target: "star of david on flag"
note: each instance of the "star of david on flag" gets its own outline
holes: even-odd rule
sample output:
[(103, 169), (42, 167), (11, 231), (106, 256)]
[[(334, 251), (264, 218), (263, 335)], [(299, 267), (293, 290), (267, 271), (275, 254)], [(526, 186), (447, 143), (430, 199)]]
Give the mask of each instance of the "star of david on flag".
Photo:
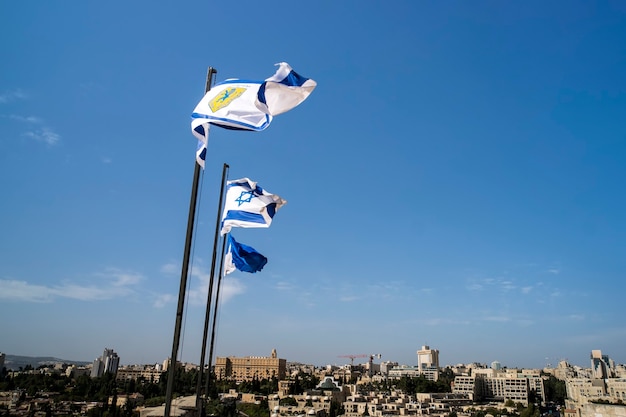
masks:
[(221, 235), (229, 233), (232, 227), (255, 228), (265, 228), (269, 227), (275, 214), (275, 212), (288, 202), (279, 196), (268, 192), (259, 186), (253, 181), (247, 178), (244, 178), (236, 180), (228, 181), (227, 185), (222, 222)]
[(278, 63), (279, 68), (275, 74), (264, 81), (256, 81), (237, 79), (228, 79), (217, 84), (207, 92), (195, 108), (192, 114), (191, 128), (193, 134), (199, 141), (196, 157), (198, 163), (203, 167), (206, 153), (206, 148), (210, 124), (224, 128), (236, 130), (261, 131), (269, 126), (274, 116), (288, 111), (300, 104), (307, 98), (317, 85), (315, 81), (297, 74), (286, 62)]

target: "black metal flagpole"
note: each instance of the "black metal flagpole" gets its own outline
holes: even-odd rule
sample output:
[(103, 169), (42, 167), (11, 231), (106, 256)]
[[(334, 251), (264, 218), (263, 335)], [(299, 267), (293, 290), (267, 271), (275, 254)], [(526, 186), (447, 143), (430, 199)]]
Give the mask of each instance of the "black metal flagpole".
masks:
[[(182, 267), (174, 334), (172, 348), (168, 369), (168, 378), (166, 392), (166, 397), (164, 413), (164, 417), (170, 417), (174, 380), (175, 380), (176, 368), (184, 308), (185, 296), (189, 268), (189, 264), (193, 235), (199, 181), (201, 170), (200, 166), (196, 161), (194, 170), (188, 220), (186, 237)], [(210, 66), (208, 69), (205, 93), (211, 88), (213, 76), (217, 71)]]
[[(212, 323), (212, 331), (210, 344), (209, 357), (208, 368), (209, 366), (209, 374), (210, 376), (211, 363), (213, 355), (215, 338), (215, 334), (217, 317), (217, 313), (219, 304), (219, 300), (222, 277), (223, 277), (224, 257), (225, 248), (226, 244), (226, 237), (223, 238), (220, 257), (220, 266), (218, 274), (217, 292), (216, 293), (214, 308)], [(207, 378), (206, 383), (206, 388), (207, 396), (210, 391), (210, 378)]]
[[(196, 406), (198, 413), (198, 417), (202, 417), (202, 400), (201, 396), (202, 392), (202, 379), (204, 372), (204, 366), (208, 333), (208, 327), (210, 319), (211, 304), (214, 282), (217, 249), (220, 233), (221, 214), (222, 210), (224, 191), (229, 167), (225, 162), (223, 166), (220, 194), (217, 213), (213, 246), (213, 250), (210, 273), (210, 280), (208, 288), (203, 337), (200, 364), (200, 371), (198, 375), (196, 390)], [(210, 378), (211, 370), (211, 360), (209, 355), (209, 361), (207, 373), (207, 390), (204, 392), (207, 399), (209, 395), (208, 388), (208, 382)], [(219, 286), (218, 293), (219, 295)]]

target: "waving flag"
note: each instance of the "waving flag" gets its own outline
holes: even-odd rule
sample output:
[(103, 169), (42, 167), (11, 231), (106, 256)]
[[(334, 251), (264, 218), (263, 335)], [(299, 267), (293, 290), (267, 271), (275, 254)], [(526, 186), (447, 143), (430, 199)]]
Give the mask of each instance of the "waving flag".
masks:
[(283, 62), (278, 64), (279, 68), (274, 76), (267, 79), (260, 87), (257, 94), (257, 108), (270, 115), (275, 116), (288, 111), (300, 104), (307, 98), (317, 85), (315, 81), (299, 75), (287, 63)]
[(228, 181), (223, 215), (222, 216), (222, 225), (221, 234), (223, 235), (229, 232), (232, 227), (255, 228), (265, 228), (269, 227), (276, 212), (280, 208), (287, 202), (277, 195), (269, 193), (248, 178), (244, 178), (236, 180)]
[(197, 162), (204, 167), (204, 158), (210, 124), (229, 129), (253, 131), (262, 131), (269, 126), (274, 116), (288, 111), (300, 104), (307, 98), (317, 85), (315, 81), (298, 74), (285, 62), (277, 64), (279, 68), (275, 74), (264, 81), (254, 81), (238, 79), (229, 79), (217, 84), (207, 92), (195, 108), (192, 114), (191, 128), (193, 133), (199, 140), (197, 155)]
[(224, 276), (232, 272), (236, 269), (245, 272), (254, 273), (262, 270), (262, 268), (267, 264), (267, 258), (251, 247), (244, 244), (238, 243), (229, 233), (228, 238), (228, 249), (224, 261)]
[(199, 139), (203, 139), (199, 135), (198, 126), (206, 123), (210, 123), (225, 128), (239, 130), (261, 131), (268, 127), (272, 119), (271, 115), (262, 111), (256, 107), (257, 94), (264, 81), (252, 81), (236, 79), (230, 79), (217, 84), (212, 89), (208, 91), (195, 108), (192, 114), (192, 130)]

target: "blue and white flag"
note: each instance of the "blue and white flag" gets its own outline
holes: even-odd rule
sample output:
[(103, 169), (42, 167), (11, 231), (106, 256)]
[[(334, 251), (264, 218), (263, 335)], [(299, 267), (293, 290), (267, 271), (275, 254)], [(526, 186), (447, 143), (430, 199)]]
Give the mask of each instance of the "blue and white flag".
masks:
[[(207, 147), (207, 140), (198, 140), (198, 143), (196, 153), (196, 161), (204, 170), (206, 157)], [(206, 138), (208, 138), (208, 134), (209, 126), (207, 123), (205, 126), (202, 126), (202, 131)]]
[(299, 75), (285, 62), (277, 64), (279, 68), (275, 74), (264, 81), (254, 81), (238, 79), (229, 79), (217, 84), (207, 92), (195, 108), (192, 114), (191, 128), (194, 135), (206, 146), (208, 135), (208, 125), (211, 124), (228, 129), (254, 131), (261, 131), (267, 128), (271, 123), (273, 116), (286, 112), (295, 107), (305, 100), (317, 85), (315, 81)]
[(222, 217), (222, 225), (221, 234), (223, 235), (229, 232), (232, 227), (255, 228), (265, 228), (269, 227), (277, 210), (288, 202), (277, 195), (269, 193), (248, 178), (243, 178), (236, 180), (228, 181), (224, 209)]
[(256, 107), (257, 93), (264, 81), (254, 81), (235, 79), (229, 79), (215, 85), (204, 96), (194, 109), (191, 122), (192, 132), (201, 140), (199, 126), (208, 123), (224, 128), (238, 130), (261, 131), (268, 127), (272, 120), (272, 116), (262, 111)]
[(317, 85), (315, 81), (297, 74), (287, 63), (283, 62), (278, 64), (279, 68), (275, 74), (271, 77), (266, 79), (261, 85), (257, 94), (257, 108), (270, 115), (275, 116), (286, 112), (297, 106), (305, 100), (311, 93)]
[(225, 256), (223, 274), (224, 276), (232, 272), (236, 269), (245, 272), (254, 273), (262, 270), (267, 262), (267, 258), (251, 247), (244, 244), (238, 243), (229, 233), (228, 238), (228, 249)]

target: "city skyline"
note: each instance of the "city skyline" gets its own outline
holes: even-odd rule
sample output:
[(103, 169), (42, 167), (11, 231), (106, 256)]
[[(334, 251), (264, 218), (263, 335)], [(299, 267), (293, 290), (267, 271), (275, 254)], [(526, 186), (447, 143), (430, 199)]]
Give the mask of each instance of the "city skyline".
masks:
[(184, 5), (155, 1), (91, 3), (74, 0), (58, 3), (37, 0), (0, 4), (0, 73), (0, 191), (3, 199), (0, 226), (0, 317), (4, 317), (0, 351), (29, 356), (45, 355), (91, 361), (107, 346), (119, 353), (122, 363), (157, 363), (171, 354), (197, 140), (190, 130), (191, 113), (203, 95), (208, 66), (217, 68), (216, 82), (231, 78), (262, 80), (274, 74), (276, 63), (285, 62), (318, 85), (304, 104), (278, 117), (263, 132), (238, 132), (212, 127), (201, 185), (179, 356), (183, 362), (199, 362), (222, 164), (230, 164), (229, 179), (248, 178), (287, 201), (267, 229), (233, 229), (237, 242), (252, 246), (269, 260), (257, 274), (232, 273), (223, 280), (214, 356), (266, 355), (275, 347), (279, 356), (313, 364), (341, 363), (341, 355), (374, 354), (406, 364), (417, 363), (416, 351), (425, 344), (440, 350), (440, 364), (500, 361), (505, 367), (539, 368), (562, 359), (586, 366), (590, 350), (601, 349), (619, 363), (625, 363), (626, 329), (623, 306), (626, 229), (626, 77), (626, 6), (620, 2), (416, 2), (364, 3), (356, 0), (266, 4), (247, 0), (237, 3), (192, 1)]
[[(585, 364), (574, 363), (565, 358), (556, 359), (556, 363), (545, 362), (545, 366), (531, 367), (508, 366), (497, 360), (489, 362), (472, 361), (468, 362), (438, 363), (439, 349), (428, 346), (422, 346), (417, 352), (415, 363), (404, 363), (391, 359), (384, 360), (380, 354), (362, 354), (340, 355), (340, 362), (324, 363), (311, 363), (289, 358), (283, 358), (289, 363), (299, 363), (320, 368), (328, 366), (366, 366), (370, 360), (375, 364), (394, 363), (400, 366), (408, 366), (420, 368), (420, 354), (424, 354), (428, 351), (436, 352), (433, 357), (431, 352), (427, 358), (433, 358), (435, 368), (443, 369), (447, 367), (454, 367), (460, 365), (471, 365), (476, 364), (487, 368), (506, 369), (541, 369), (558, 367), (560, 362), (565, 362), (570, 366), (574, 366), (589, 370), (593, 373), (597, 373), (597, 366), (606, 367), (610, 359), (615, 365), (626, 366), (625, 363), (614, 361), (611, 355), (607, 354), (600, 349), (592, 349), (589, 354), (589, 363)], [(164, 367), (169, 358), (145, 363), (129, 363), (122, 361), (114, 349), (105, 348), (103, 354), (90, 361), (48, 356), (41, 356), (48, 359), (53, 358), (59, 362), (76, 363), (83, 363), (88, 366), (97, 364), (101, 368), (96, 372), (101, 375), (110, 365), (114, 369), (127, 366), (147, 366), (154, 365)], [(271, 353), (266, 355), (243, 355), (239, 357), (271, 358), (278, 351), (273, 349)], [(0, 351), (0, 355), (36, 359), (41, 357), (24, 356)], [(113, 365), (106, 364), (103, 358), (114, 357)], [(179, 362), (198, 366), (198, 362), (193, 361), (181, 361)], [(219, 355), (223, 358), (236, 357), (236, 355)], [(215, 361), (210, 365), (215, 366)], [(550, 359), (545, 357), (546, 361)]]

